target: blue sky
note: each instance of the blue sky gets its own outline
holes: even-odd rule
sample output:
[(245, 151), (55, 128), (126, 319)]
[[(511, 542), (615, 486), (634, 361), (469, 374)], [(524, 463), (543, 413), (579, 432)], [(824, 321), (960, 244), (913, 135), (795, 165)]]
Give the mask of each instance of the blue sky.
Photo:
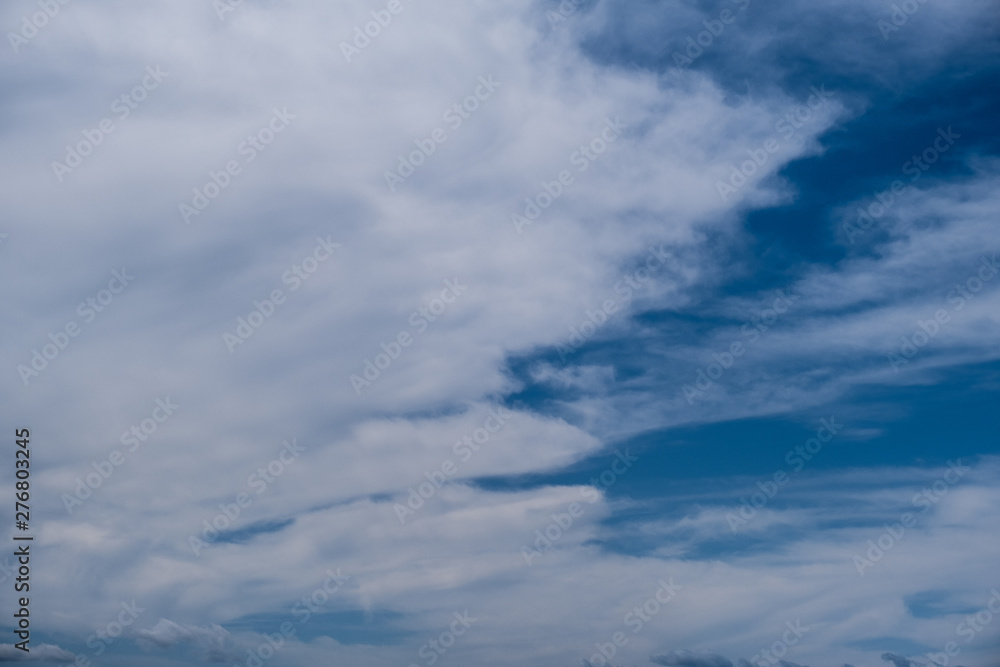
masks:
[[(2, 53), (0, 270), (5, 297), (2, 398), (9, 427), (32, 429), (32, 653), (17, 650), (11, 624), (1, 622), (0, 660), (107, 665), (453, 665), (743, 667), (997, 667), (1000, 644), (998, 481), (1000, 174), (999, 7), (988, 1), (608, 0), (441, 4), (398, 2), (17, 2), (0, 8), (7, 41)], [(14, 612), (9, 571), (0, 569), (3, 614)]]

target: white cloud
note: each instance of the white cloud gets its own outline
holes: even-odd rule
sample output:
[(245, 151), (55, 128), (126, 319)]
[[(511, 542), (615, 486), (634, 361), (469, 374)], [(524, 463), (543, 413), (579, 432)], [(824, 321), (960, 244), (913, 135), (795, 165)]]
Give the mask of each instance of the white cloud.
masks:
[[(160, 648), (190, 641), (210, 652), (227, 650), (225, 623), (249, 614), (281, 614), (337, 565), (353, 579), (329, 608), (400, 612), (404, 629), (431, 638), (476, 599), (482, 619), (457, 649), (472, 664), (503, 659), (531, 666), (588, 656), (595, 632), (614, 631), (631, 605), (647, 599), (661, 577), (674, 576), (701, 596), (682, 599), (632, 644), (638, 656), (685, 646), (713, 650), (719, 631), (731, 633), (719, 649), (742, 655), (795, 612), (832, 624), (803, 660), (851, 637), (854, 608), (887, 610), (885, 633), (903, 618), (894, 605), (904, 583), (872, 588), (859, 608), (857, 587), (839, 590), (840, 574), (821, 538), (794, 546), (803, 561), (791, 567), (763, 556), (740, 563), (609, 554), (594, 543), (611, 508), (600, 498), (537, 564), (526, 568), (518, 549), (583, 495), (578, 487), (552, 487), (508, 493), (469, 486), (470, 479), (553, 471), (596, 453), (610, 436), (684, 421), (773, 412), (839, 395), (850, 383), (887, 380), (885, 368), (823, 376), (754, 385), (735, 411), (685, 407), (657, 381), (627, 380), (625, 402), (599, 394), (613, 377), (605, 368), (538, 371), (534, 377), (598, 394), (565, 406), (574, 422), (518, 410), (408, 525), (400, 526), (393, 505), (455, 454), (454, 443), (483, 425), (489, 406), (520, 387), (506, 365), (511, 356), (559, 344), (650, 244), (667, 244), (680, 259), (641, 300), (641, 307), (675, 307), (728, 275), (705, 242), (712, 233), (738, 240), (738, 208), (782, 201), (792, 195), (778, 179), (748, 191), (743, 204), (721, 202), (714, 183), (774, 132), (778, 118), (809, 93), (795, 90), (734, 98), (705, 75), (648, 72), (603, 64), (584, 54), (570, 35), (545, 32), (537, 6), (525, 0), (500, 5), (477, 0), (457, 6), (413, 3), (350, 65), (337, 47), (371, 10), (367, 3), (245, 3), (221, 23), (208, 2), (72, 3), (16, 58), (5, 52), (1, 75), (11, 92), (2, 105), (4, 240), (0, 273), (9, 323), (0, 345), (8, 365), (0, 397), (35, 437), (39, 559), (39, 621), (54, 631), (87, 634), (125, 599), (137, 599), (159, 622), (138, 635)], [(800, 282), (802, 320), (761, 342), (754, 371), (779, 358), (806, 366), (818, 355), (887, 339), (931, 302), (916, 301), (833, 321), (824, 294), (870, 284), (887, 301), (910, 287), (894, 277), (902, 266), (915, 274), (938, 239), (931, 233), (885, 248), (890, 262), (851, 258), (835, 271), (807, 274)], [(248, 487), (247, 477), (276, 458), (282, 441), (293, 438), (308, 449), (233, 523), (236, 530), (264, 521), (295, 519), (284, 529), (192, 555), (187, 538)], [(443, 112), (492, 73), (503, 85), (396, 193), (388, 192), (382, 173), (443, 122)], [(50, 164), (110, 112), (110, 101), (136, 84), (149, 64), (170, 72), (163, 84), (60, 185)], [(264, 127), (274, 107), (290, 109), (295, 121), (187, 226), (177, 208), (232, 158), (247, 135)], [(71, 517), (61, 501), (165, 395), (181, 406)], [(64, 326), (122, 265), (137, 279), (25, 388), (16, 370)], [(524, 234), (516, 234), (509, 217), (564, 169), (578, 169), (571, 156), (618, 116), (629, 127)], [(402, 331), (417, 334), (409, 318), (456, 278), (470, 286), (359, 398), (348, 380)], [(418, 646), (347, 645), (320, 639), (282, 649), (298, 665), (334, 659), (362, 665), (411, 660)], [(977, 360), (990, 357), (993, 301), (984, 299), (948, 336)], [(289, 301), (232, 355), (221, 337), (275, 288), (285, 289)], [(767, 169), (772, 177), (788, 160), (822, 150), (816, 137), (845, 117), (848, 99), (833, 102)], [(282, 273), (311, 252), (319, 235), (343, 247), (294, 293)], [(962, 545), (984, 529), (969, 527), (989, 492), (980, 489), (951, 508), (960, 524), (935, 526)], [(989, 228), (971, 204), (948, 227), (975, 248)], [(903, 570), (914, 577), (955, 557), (928, 544)], [(953, 211), (956, 197), (937, 189), (922, 195)], [(726, 336), (674, 353), (695, 358)], [(994, 179), (987, 173), (971, 185), (985, 199)], [(5, 5), (1, 23), (15, 26), (19, 10)], [(729, 300), (722, 310), (739, 313), (747, 304)], [(918, 637), (930, 624), (914, 624), (905, 631)], [(612, 326), (627, 332), (629, 310)], [(600, 19), (607, 2), (579, 28)]]
[(28, 661), (45, 662), (64, 664), (73, 662), (76, 658), (73, 654), (54, 645), (42, 643), (30, 648), (28, 652), (23, 651), (10, 644), (0, 644), (0, 662)]

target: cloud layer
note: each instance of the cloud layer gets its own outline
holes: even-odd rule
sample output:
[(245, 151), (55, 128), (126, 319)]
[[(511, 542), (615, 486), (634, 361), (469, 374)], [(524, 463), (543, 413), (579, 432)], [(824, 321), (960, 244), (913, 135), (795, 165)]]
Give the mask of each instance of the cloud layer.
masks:
[[(748, 216), (797, 201), (793, 165), (823, 158), (871, 104), (874, 88), (911, 90), (975, 54), (996, 13), (978, 2), (928, 3), (884, 40), (882, 4), (845, 0), (818, 8), (800, 3), (533, 3), (241, 3), (219, 14), (210, 2), (68, 3), (0, 58), (3, 206), (0, 276), (6, 288), (1, 397), (15, 420), (32, 431), (37, 627), (70, 651), (39, 644), (32, 659), (96, 658), (90, 638), (132, 600), (146, 610), (108, 652), (106, 665), (241, 661), (271, 645), (276, 665), (424, 663), (429, 655), (467, 664), (547, 665), (588, 660), (619, 631), (630, 639), (611, 662), (720, 667), (769, 649), (798, 621), (811, 630), (787, 655), (802, 664), (873, 664), (884, 651), (913, 656), (951, 641), (959, 618), (914, 619), (903, 600), (928, 590), (948, 590), (976, 610), (987, 602), (995, 553), (996, 459), (986, 456), (885, 555), (894, 565), (859, 574), (854, 561), (942, 470), (906, 466), (809, 472), (735, 538), (728, 519), (734, 497), (684, 493), (664, 482), (655, 498), (627, 498), (620, 490), (651, 464), (621, 458), (625, 440), (660, 429), (822, 411), (868, 388), (925, 386), (955, 368), (997, 361), (998, 277), (986, 277), (995, 262), (998, 163), (955, 118), (954, 169), (924, 170), (863, 233), (850, 230), (872, 198), (847, 198), (825, 218), (801, 221), (821, 232), (840, 253), (829, 262), (801, 262), (769, 284), (754, 282), (766, 261)], [(672, 58), (726, 9), (736, 18), (689, 65), (679, 69)], [(16, 33), (38, 7), (18, 2), (0, 8), (0, 23)], [(962, 652), (962, 665), (986, 667), (993, 627)], [(598, 466), (590, 483), (530, 482), (585, 465)], [(667, 605), (655, 596), (671, 577), (685, 588)], [(852, 424), (844, 440), (864, 442), (865, 431)], [(854, 403), (839, 413), (845, 421), (867, 409)], [(912, 150), (936, 145), (935, 127)], [(906, 172), (891, 165), (882, 189)]]

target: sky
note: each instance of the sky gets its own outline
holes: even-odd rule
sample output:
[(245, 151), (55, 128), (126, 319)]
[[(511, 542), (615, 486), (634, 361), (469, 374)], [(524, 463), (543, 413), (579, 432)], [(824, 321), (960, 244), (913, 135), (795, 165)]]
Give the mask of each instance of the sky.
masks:
[[(0, 662), (117, 666), (242, 665), (697, 667), (1000, 667), (1000, 441), (997, 436), (1000, 389), (1000, 139), (1000, 5), (990, 0), (509, 0), (505, 2), (214, 0), (11, 0), (0, 5), (0, 200), (4, 453), (0, 495), (8, 509), (0, 567)], [(29, 527), (15, 524), (18, 449), (30, 451)], [(17, 593), (18, 555), (30, 535), (29, 590)], [(30, 644), (17, 634), (19, 609), (30, 609)]]

